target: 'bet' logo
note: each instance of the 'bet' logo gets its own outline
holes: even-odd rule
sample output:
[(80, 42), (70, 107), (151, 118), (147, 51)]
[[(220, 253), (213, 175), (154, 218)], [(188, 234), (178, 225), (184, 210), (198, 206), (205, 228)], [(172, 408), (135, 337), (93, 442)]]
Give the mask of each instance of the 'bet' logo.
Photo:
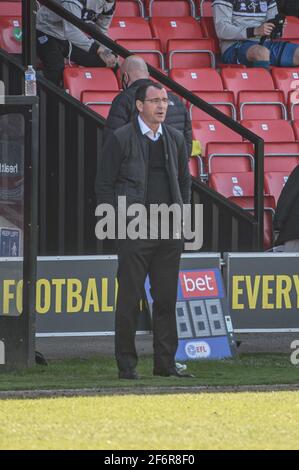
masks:
[(218, 297), (219, 293), (216, 275), (214, 271), (182, 271), (179, 275), (183, 296), (185, 299), (196, 298), (214, 297)]

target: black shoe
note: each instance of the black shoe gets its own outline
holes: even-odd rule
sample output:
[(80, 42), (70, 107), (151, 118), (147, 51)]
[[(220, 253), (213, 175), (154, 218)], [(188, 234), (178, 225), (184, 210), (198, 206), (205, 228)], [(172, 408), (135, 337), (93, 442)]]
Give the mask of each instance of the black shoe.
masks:
[(125, 370), (120, 370), (119, 373), (119, 379), (123, 379), (134, 380), (139, 379), (139, 377), (135, 369), (127, 369)]
[(182, 371), (176, 368), (171, 368), (173, 369), (165, 370), (154, 370), (153, 373), (154, 376), (169, 377), (188, 378), (195, 378), (195, 376), (185, 371)]

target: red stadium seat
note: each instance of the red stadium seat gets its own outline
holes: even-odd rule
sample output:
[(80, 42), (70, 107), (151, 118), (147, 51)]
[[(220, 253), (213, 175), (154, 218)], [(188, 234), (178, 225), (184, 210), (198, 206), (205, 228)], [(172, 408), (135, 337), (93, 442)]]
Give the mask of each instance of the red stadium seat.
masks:
[(138, 17), (114, 17), (110, 26), (109, 31), (109, 37), (114, 40), (127, 39), (151, 39), (152, 37), (151, 31), (148, 22), (144, 18)]
[(118, 95), (118, 91), (83, 91), (81, 94), (81, 101), (86, 105), (105, 118), (107, 118), (113, 99)]
[(207, 143), (206, 149), (207, 171), (210, 173), (243, 172), (249, 172), (253, 170), (254, 166), (254, 152), (253, 145), (248, 142), (227, 142), (229, 143), (224, 142), (218, 143), (219, 142)]
[[(219, 44), (219, 39), (218, 41), (217, 34), (215, 28), (213, 17), (202, 17), (200, 21), (202, 31), (205, 38), (212, 38), (216, 39), (218, 44)], [(218, 49), (219, 50), (220, 50), (219, 46)]]
[(299, 68), (274, 67), (271, 71), (275, 87), (278, 89), (283, 91), (285, 96), (285, 101), (289, 100), (288, 99), (289, 92), (299, 87)]
[[(274, 197), (266, 195), (264, 198), (264, 250), (270, 250), (273, 246), (273, 218), (276, 205)], [(233, 197), (229, 198), (231, 202), (235, 203), (244, 209), (252, 213), (253, 215), (254, 209), (254, 197), (249, 197), (243, 196), (245, 197)]]
[(141, 0), (118, 0), (116, 3), (115, 15), (113, 16), (118, 17), (133, 17), (144, 16), (144, 8), (143, 4)]
[(274, 90), (274, 86), (272, 78), (269, 72), (262, 68), (235, 68), (229, 67), (221, 70), (221, 74), (223, 82), (224, 88), (230, 90), (234, 91), (236, 102), (238, 98), (238, 93), (242, 90), (246, 91), (265, 90)]
[(169, 17), (170, 11), (173, 17), (181, 17), (194, 16), (194, 5), (192, 1), (186, 0), (149, 0), (148, 13), (149, 11), (149, 17)]
[(265, 142), (274, 142), (289, 141), (291, 142), (295, 140), (294, 133), (292, 127), (288, 121), (282, 120), (276, 119), (278, 120), (245, 120), (241, 121), (242, 125), (247, 128), (251, 131), (263, 138)]
[(220, 75), (218, 73), (215, 69), (203, 68), (196, 69), (194, 68), (189, 69), (187, 68), (178, 68), (176, 69), (171, 69), (169, 73), (169, 77), (180, 84), (186, 88), (190, 91), (223, 91), (223, 87)]
[(199, 16), (202, 17), (211, 17), (213, 16), (212, 5), (212, 0), (197, 0), (197, 2), (199, 5)]
[(293, 128), (295, 136), (295, 138), (298, 142), (299, 140), (299, 120), (295, 120), (294, 122), (293, 120)]
[[(194, 94), (215, 107), (222, 112), (231, 118), (236, 119), (236, 109), (234, 103), (234, 97), (232, 92), (226, 91), (205, 91), (201, 92), (194, 92)], [(191, 119), (196, 120), (210, 120), (214, 119), (214, 118), (199, 108), (190, 104), (190, 115)]]
[(240, 91), (238, 95), (238, 107), (240, 120), (247, 119), (287, 119), (287, 109), (284, 100), (284, 95), (282, 91)]
[(288, 179), (289, 175), (289, 173), (283, 172), (269, 172), (265, 173), (265, 193), (272, 195), (275, 199), (276, 204), (277, 204), (280, 194)]
[(242, 137), (238, 134), (218, 121), (208, 121), (193, 121), (192, 126), (194, 139), (200, 141), (202, 150), (202, 155), (205, 155), (206, 144), (210, 142), (242, 142)]
[(194, 157), (189, 158), (189, 169), (191, 176), (198, 179), (203, 172), (202, 165), (202, 161), (200, 157), (192, 156)]
[(172, 39), (168, 41), (167, 54), (168, 69), (183, 67), (188, 68), (215, 67), (216, 63), (215, 53), (216, 49), (215, 42), (213, 39)]
[(288, 16), (287, 19), (283, 32), (283, 39), (298, 39), (299, 37), (299, 18), (297, 18), (293, 16)]
[(73, 68), (69, 67), (64, 70), (64, 88), (69, 90), (69, 94), (81, 101), (82, 92), (87, 91), (118, 91), (119, 89), (116, 77), (112, 70), (107, 68), (89, 68), (79, 67)]
[(288, 108), (291, 120), (295, 120), (299, 119), (299, 86), (298, 88), (294, 90), (289, 92), (288, 99)]
[(290, 173), (299, 163), (299, 143), (293, 142), (278, 142), (273, 143), (264, 143), (264, 168), (265, 172), (285, 172)]
[(131, 39), (124, 39), (116, 41), (118, 44), (140, 56), (143, 57), (146, 62), (155, 67), (164, 69), (165, 67), (164, 61), (164, 57), (161, 51), (161, 44), (159, 39), (141, 39), (137, 40)]
[(150, 19), (150, 23), (153, 37), (160, 39), (162, 44), (162, 52), (166, 53), (167, 49), (167, 44), (168, 40), (173, 39), (199, 39), (203, 37), (202, 31), (199, 23), (194, 18), (190, 17), (175, 18), (171, 17), (165, 18), (155, 17)]
[(210, 175), (209, 182), (210, 187), (224, 196), (228, 198), (230, 197), (249, 196), (254, 196), (254, 172), (240, 173), (234, 172), (232, 173), (213, 173)]
[(20, 1), (1, 1), (0, 4), (0, 17), (8, 16), (12, 16), (21, 17), (22, 15), (22, 2)]
[(0, 48), (4, 49), (4, 50), (9, 53), (22, 54), (22, 17), (12, 16), (0, 16)]

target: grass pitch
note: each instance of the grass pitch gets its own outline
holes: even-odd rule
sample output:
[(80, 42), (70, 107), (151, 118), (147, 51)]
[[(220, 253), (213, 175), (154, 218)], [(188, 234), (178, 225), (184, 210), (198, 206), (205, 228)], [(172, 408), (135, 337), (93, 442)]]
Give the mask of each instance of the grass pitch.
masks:
[(152, 357), (142, 357), (138, 364), (138, 370), (142, 379), (134, 381), (125, 380), (119, 381), (117, 375), (117, 370), (114, 358), (106, 357), (99, 357), (82, 360), (76, 359), (50, 362), (48, 367), (37, 366), (28, 370), (0, 374), (0, 391), (11, 390), (71, 389), (90, 388), (104, 389), (108, 387), (113, 388), (159, 387), (184, 386), (188, 387), (205, 385), (210, 386), (266, 385), (275, 384), (299, 384), (299, 367), (291, 364), (289, 356), (281, 354), (245, 354), (235, 359), (216, 361), (188, 361), (188, 370), (195, 375), (195, 379), (160, 378), (152, 376)]
[(56, 398), (52, 399), (0, 401), (0, 449), (77, 449), (128, 450), (170, 450), (183, 449), (190, 450), (213, 449), (299, 449), (299, 392), (273, 392), (263, 393), (210, 394), (144, 396), (113, 396), (86, 398)]

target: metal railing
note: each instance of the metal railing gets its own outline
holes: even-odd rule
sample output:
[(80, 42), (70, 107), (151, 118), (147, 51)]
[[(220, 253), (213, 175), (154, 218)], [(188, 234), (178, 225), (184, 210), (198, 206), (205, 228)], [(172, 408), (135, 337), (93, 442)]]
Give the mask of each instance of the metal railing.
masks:
[[(198, 97), (182, 86), (172, 80), (156, 69), (152, 66), (148, 65), (150, 75), (191, 103), (193, 105), (198, 107), (240, 135), (254, 144), (255, 152), (254, 158), (255, 160), (255, 166), (254, 170), (255, 176), (254, 207), (254, 219), (257, 224), (258, 233), (256, 250), (263, 250), (263, 235), (264, 226), (263, 222), (264, 214), (264, 202), (263, 198), (264, 188), (264, 162), (263, 158), (264, 148), (264, 140), (238, 123)], [(117, 54), (125, 58), (131, 55), (130, 51), (117, 44), (108, 37), (101, 33), (95, 25), (85, 22), (68, 12), (54, 0), (40, 0), (40, 3), (70, 22), (96, 40), (103, 44)]]
[[(39, 254), (67, 254), (78, 255), (98, 253), (101, 249), (94, 236), (95, 216), (94, 179), (100, 154), (102, 134), (105, 120), (57, 87), (39, 76), (38, 81), (40, 97), (40, 242)], [(254, 218), (206, 186), (194, 180), (192, 189), (193, 193), (193, 201), (198, 200), (205, 203), (204, 212), (204, 226), (208, 233), (205, 238), (204, 250), (221, 251), (241, 251), (245, 245), (248, 250), (263, 250), (263, 140), (155, 69), (149, 65), (151, 75), (180, 95), (247, 139), (255, 144), (255, 207)], [(130, 52), (100, 33), (94, 25), (85, 23), (65, 10), (53, 0), (41, 0), (40, 2), (78, 27), (123, 57), (130, 56)], [(0, 77), (7, 85), (9, 94), (22, 94), (24, 67), (10, 55), (0, 51)], [(214, 214), (212, 218), (210, 211)]]

